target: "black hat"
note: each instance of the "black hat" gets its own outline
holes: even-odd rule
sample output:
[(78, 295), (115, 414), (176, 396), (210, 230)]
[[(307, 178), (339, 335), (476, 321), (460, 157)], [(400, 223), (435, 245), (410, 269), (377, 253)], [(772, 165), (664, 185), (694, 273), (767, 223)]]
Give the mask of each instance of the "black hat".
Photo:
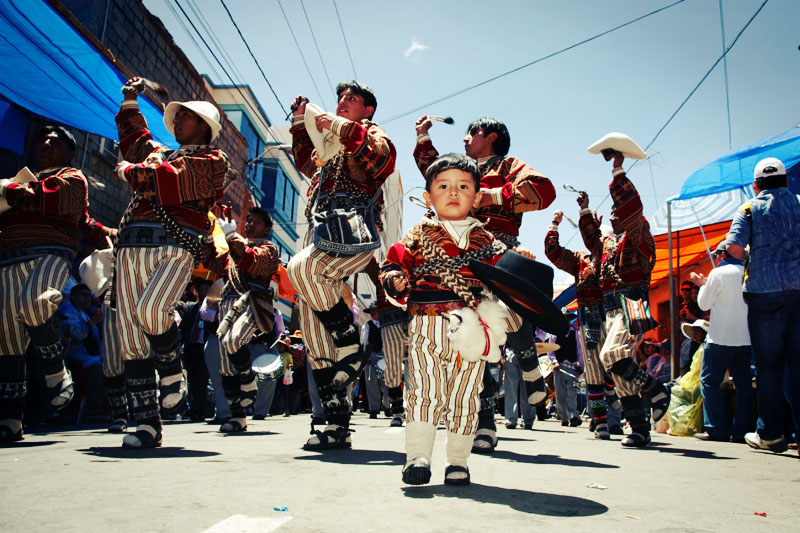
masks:
[(552, 301), (554, 272), (552, 268), (544, 264), (527, 258), (508, 249), (494, 266), (475, 260), (470, 260), (470, 268), (477, 278), (487, 285), (490, 290), (512, 309), (535, 326), (554, 335), (565, 335), (570, 328), (561, 311)]
[(76, 150), (76, 142), (73, 135), (65, 128), (58, 125), (49, 124), (40, 128), (37, 134), (37, 140), (40, 140), (42, 137), (51, 133), (56, 133), (57, 136), (68, 145), (70, 151), (75, 152)]

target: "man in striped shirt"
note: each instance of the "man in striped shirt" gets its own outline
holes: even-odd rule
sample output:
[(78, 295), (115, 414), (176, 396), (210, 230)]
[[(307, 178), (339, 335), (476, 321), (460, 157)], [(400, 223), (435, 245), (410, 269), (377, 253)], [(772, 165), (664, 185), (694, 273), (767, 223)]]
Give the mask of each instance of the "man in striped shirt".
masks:
[(120, 348), (126, 371), (128, 390), (133, 400), (132, 412), (138, 431), (123, 438), (123, 448), (144, 448), (161, 444), (161, 422), (156, 392), (155, 369), (160, 373), (161, 409), (174, 409), (180, 405), (185, 395), (178, 349), (180, 344), (179, 333), (172, 313), (188, 282), (199, 257), (199, 239), (210, 235), (211, 228), (207, 212), (223, 195), (222, 185), (229, 167), (226, 154), (211, 144), (221, 129), (219, 110), (207, 101), (171, 102), (165, 109), (164, 124), (181, 146), (175, 151), (154, 141), (136, 101), (142, 87), (142, 79), (132, 78), (123, 88), (124, 99), (116, 118), (123, 161), (117, 165), (118, 176), (132, 185), (134, 197), (122, 220), (118, 236), (114, 292)]

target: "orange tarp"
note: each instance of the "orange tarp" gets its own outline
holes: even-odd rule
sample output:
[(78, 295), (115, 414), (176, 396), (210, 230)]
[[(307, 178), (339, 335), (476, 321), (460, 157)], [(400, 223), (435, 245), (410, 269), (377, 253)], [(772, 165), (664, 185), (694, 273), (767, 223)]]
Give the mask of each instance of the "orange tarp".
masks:
[[(673, 232), (673, 265), (674, 273), (677, 277), (678, 270), (683, 271), (708, 259), (708, 253), (700, 228), (690, 228)], [(651, 289), (669, 278), (669, 256), (668, 241), (669, 233), (654, 236), (656, 247), (656, 263), (651, 274)], [(730, 228), (731, 222), (727, 221), (708, 225), (702, 228), (709, 247), (712, 252), (719, 243), (723, 241)]]

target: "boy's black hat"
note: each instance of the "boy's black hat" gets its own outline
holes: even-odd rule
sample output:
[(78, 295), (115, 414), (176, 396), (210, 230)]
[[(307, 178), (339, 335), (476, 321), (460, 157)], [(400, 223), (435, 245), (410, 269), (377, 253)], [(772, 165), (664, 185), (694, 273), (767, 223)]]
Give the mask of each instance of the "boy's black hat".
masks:
[(552, 268), (544, 264), (527, 258), (513, 251), (507, 250), (494, 266), (475, 260), (470, 260), (470, 268), (476, 277), (480, 280), (507, 305), (536, 327), (556, 335), (566, 334), (570, 327), (561, 311), (552, 301), (554, 272)]

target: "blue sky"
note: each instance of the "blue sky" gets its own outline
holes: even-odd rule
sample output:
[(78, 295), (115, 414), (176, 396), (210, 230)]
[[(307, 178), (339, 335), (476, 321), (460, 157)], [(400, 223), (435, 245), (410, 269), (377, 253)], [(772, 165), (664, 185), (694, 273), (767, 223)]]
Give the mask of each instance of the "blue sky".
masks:
[[(674, 2), (670, 0), (542, 1), (421, 1), (303, 0), (225, 0), (228, 8), (286, 110), (297, 93), (328, 109), (334, 109), (333, 84), (356, 77), (374, 88), (379, 102), (375, 120), (383, 126), (398, 148), (398, 164), (406, 191), (423, 183), (412, 157), (415, 138), (413, 123), (424, 112), (452, 116), (456, 125), (436, 124), (430, 133), (440, 152), (463, 151), (462, 139), (469, 121), (490, 115), (506, 122), (512, 135), (510, 152), (553, 180), (559, 197), (547, 211), (525, 214), (520, 240), (544, 261), (543, 239), (555, 208), (577, 220), (576, 195), (561, 188), (564, 183), (589, 191), (593, 208), (605, 200), (610, 179), (610, 165), (585, 149), (608, 131), (623, 131), (645, 148), (723, 52), (719, 1), (688, 0), (616, 31), (470, 91), (394, 120), (388, 119), (572, 45)], [(730, 146), (723, 65), (722, 61), (648, 150), (652, 158), (635, 166), (630, 175), (643, 197), (646, 215), (650, 217), (695, 169), (733, 148), (800, 124), (800, 3), (796, 0), (769, 0), (727, 55), (731, 126)], [(251, 85), (273, 124), (283, 124), (284, 115), (233, 26), (220, 0), (177, 0), (220, 58), (229, 57), (236, 69), (226, 66), (236, 81)], [(146, 7), (159, 17), (198, 70), (220, 83), (231, 83), (205, 49), (202, 54), (174, 13), (189, 27), (175, 3), (170, 10), (166, 0), (145, 0)], [(725, 39), (729, 46), (764, 0), (723, 0)], [(404, 227), (417, 223), (423, 210), (405, 201)], [(562, 225), (562, 242), (573, 248), (583, 246), (566, 221)], [(292, 28), (308, 66), (308, 71), (288, 28)], [(337, 16), (337, 8), (352, 59), (351, 63)], [(611, 206), (608, 199), (598, 210), (606, 216)], [(318, 55), (309, 27), (309, 21), (320, 50)]]

